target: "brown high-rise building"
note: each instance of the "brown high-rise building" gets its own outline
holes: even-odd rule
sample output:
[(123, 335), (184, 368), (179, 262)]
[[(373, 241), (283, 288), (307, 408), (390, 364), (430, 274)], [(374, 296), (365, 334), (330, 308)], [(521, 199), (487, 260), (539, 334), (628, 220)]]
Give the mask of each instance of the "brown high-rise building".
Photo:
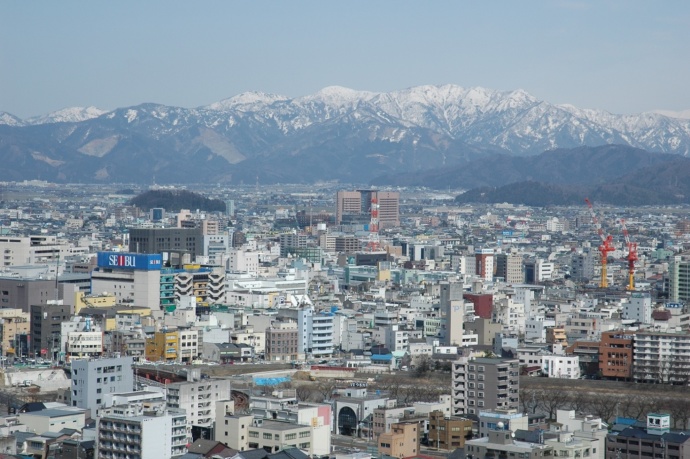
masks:
[(629, 331), (617, 330), (617, 331), (602, 332), (599, 350), (599, 369), (602, 377), (607, 378), (620, 378), (627, 379), (632, 377), (633, 359), (633, 351), (634, 331)]
[(399, 202), (400, 196), (399, 192), (371, 190), (358, 190), (356, 191), (339, 191), (336, 196), (336, 224), (353, 223), (366, 223), (370, 221), (371, 213), (372, 199), (376, 200), (379, 208), (378, 210), (379, 228), (381, 229), (400, 226), (399, 213)]

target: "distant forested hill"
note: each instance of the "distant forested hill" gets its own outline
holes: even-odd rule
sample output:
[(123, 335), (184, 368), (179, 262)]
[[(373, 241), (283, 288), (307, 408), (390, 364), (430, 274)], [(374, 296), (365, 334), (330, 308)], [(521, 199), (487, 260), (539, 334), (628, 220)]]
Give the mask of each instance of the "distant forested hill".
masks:
[(134, 205), (142, 209), (147, 210), (158, 207), (164, 208), (167, 211), (178, 211), (182, 209), (196, 210), (197, 209), (209, 212), (217, 211), (222, 212), (226, 211), (225, 203), (221, 200), (211, 199), (196, 193), (185, 190), (149, 190), (133, 198), (129, 202), (130, 205)]

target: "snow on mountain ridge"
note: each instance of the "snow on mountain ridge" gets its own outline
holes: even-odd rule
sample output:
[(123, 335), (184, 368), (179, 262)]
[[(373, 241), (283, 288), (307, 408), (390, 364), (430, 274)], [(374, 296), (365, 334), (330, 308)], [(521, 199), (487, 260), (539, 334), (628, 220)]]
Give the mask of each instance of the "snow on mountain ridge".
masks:
[(5, 112), (0, 112), (0, 125), (17, 126), (23, 126), (25, 123), (19, 118), (9, 113)]
[(42, 116), (32, 117), (27, 119), (25, 124), (32, 125), (36, 125), (52, 123), (69, 122), (80, 122), (99, 117), (108, 112), (93, 106), (87, 107), (68, 107)]
[[(433, 132), (443, 137), (478, 146), (493, 146), (517, 153), (538, 152), (543, 149), (619, 142), (646, 149), (684, 154), (690, 153), (690, 120), (668, 117), (661, 113), (651, 112), (632, 115), (619, 115), (600, 110), (578, 108), (568, 104), (556, 105), (538, 99), (522, 89), (504, 91), (448, 84), (417, 86), (395, 91), (381, 93), (356, 90), (339, 86), (326, 87), (313, 94), (294, 98), (260, 92), (247, 92), (201, 107), (191, 109), (152, 104), (121, 108), (107, 114), (106, 119), (118, 118), (141, 133), (161, 138), (201, 125), (227, 136), (246, 136), (259, 144), (277, 144), (298, 131), (309, 130), (317, 135), (320, 129), (332, 129), (335, 124), (345, 132), (361, 130), (384, 133), (386, 138), (396, 141), (407, 136), (424, 135), (420, 129)], [(96, 108), (72, 108), (31, 120), (33, 124), (73, 120), (80, 116), (89, 119), (104, 113)], [(0, 114), (0, 124), (19, 126), (26, 124), (17, 118)]]
[(250, 108), (269, 105), (275, 102), (281, 102), (290, 100), (288, 97), (276, 94), (266, 93), (259, 91), (249, 91), (234, 96), (200, 108), (211, 110), (222, 111), (236, 109), (243, 106)]

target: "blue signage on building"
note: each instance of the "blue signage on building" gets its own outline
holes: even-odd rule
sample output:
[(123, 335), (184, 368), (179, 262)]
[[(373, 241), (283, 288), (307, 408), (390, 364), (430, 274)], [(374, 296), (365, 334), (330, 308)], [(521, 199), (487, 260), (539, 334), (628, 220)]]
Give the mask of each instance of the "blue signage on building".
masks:
[(141, 270), (160, 270), (162, 266), (162, 254), (141, 254), (114, 252), (98, 252), (98, 267), (107, 268)]
[(668, 302), (670, 303), (666, 303), (665, 306), (668, 309), (677, 309), (682, 308), (682, 303), (676, 303)]

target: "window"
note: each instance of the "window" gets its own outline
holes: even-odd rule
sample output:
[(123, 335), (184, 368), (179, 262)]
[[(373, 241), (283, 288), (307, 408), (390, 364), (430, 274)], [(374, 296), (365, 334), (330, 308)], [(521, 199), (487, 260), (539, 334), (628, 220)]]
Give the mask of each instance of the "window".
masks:
[(258, 438), (259, 436), (258, 432), (254, 431), (249, 431), (248, 434), (249, 437), (252, 438)]
[(295, 433), (289, 433), (291, 434), (286, 434), (284, 439), (287, 440), (293, 440), (297, 438), (297, 434)]
[(273, 438), (273, 435), (270, 433), (263, 433), (263, 439), (270, 440), (274, 439)]

